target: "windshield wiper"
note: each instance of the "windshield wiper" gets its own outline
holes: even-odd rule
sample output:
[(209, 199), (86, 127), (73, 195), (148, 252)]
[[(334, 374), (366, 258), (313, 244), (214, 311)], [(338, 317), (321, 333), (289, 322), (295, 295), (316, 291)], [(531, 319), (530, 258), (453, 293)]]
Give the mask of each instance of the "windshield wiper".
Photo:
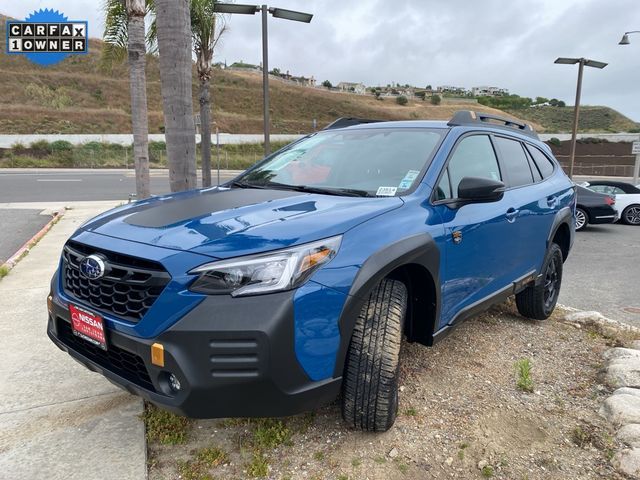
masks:
[(264, 188), (269, 188), (290, 190), (308, 193), (314, 193), (340, 196), (363, 197), (369, 197), (370, 195), (368, 191), (364, 190), (345, 188), (337, 188), (317, 187), (302, 185), (292, 185), (275, 182), (269, 182), (264, 184)]
[(248, 188), (263, 189), (270, 188), (262, 184), (258, 184), (250, 183), (239, 181), (233, 181), (229, 184), (232, 186), (242, 188)]

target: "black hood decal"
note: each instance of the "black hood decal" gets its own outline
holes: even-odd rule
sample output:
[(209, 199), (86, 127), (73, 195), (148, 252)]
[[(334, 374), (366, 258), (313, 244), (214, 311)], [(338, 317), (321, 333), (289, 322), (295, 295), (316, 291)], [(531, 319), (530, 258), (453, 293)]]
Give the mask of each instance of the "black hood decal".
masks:
[(274, 200), (302, 195), (306, 193), (284, 190), (259, 189), (232, 189), (219, 191), (204, 191), (197, 195), (184, 198), (169, 199), (165, 201), (154, 203), (124, 219), (127, 224), (141, 227), (156, 228), (162, 228), (194, 218), (217, 212), (261, 203)]

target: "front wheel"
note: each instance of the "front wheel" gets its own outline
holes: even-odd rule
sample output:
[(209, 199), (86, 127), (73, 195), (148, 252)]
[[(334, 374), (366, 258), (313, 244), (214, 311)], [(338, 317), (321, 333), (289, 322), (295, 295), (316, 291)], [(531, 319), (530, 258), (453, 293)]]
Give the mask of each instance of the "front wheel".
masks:
[(623, 212), (621, 217), (623, 222), (629, 225), (640, 225), (640, 205), (631, 205), (626, 207)]
[(407, 308), (407, 289), (403, 283), (396, 280), (384, 279), (372, 290), (357, 319), (347, 354), (342, 390), (342, 416), (349, 425), (362, 430), (379, 432), (386, 431), (392, 426), (396, 419), (398, 407), (398, 385), (400, 350), (405, 316)]
[(585, 229), (587, 227), (588, 223), (588, 214), (584, 210), (580, 208), (576, 208), (576, 231), (580, 231)]
[(549, 248), (545, 257), (542, 270), (542, 280), (536, 284), (531, 285), (521, 292), (516, 295), (516, 304), (520, 314), (531, 319), (544, 320), (548, 318), (555, 308), (558, 298), (561, 286), (563, 267), (563, 258), (561, 249), (557, 244), (552, 243)]

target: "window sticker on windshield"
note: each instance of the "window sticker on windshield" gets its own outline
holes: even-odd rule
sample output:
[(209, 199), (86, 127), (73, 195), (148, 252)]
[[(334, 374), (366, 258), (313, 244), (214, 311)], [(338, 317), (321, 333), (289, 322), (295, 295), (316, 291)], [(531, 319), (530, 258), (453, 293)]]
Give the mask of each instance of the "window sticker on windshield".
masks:
[(392, 196), (396, 195), (397, 187), (390, 187), (380, 186), (377, 191), (376, 196)]
[(412, 181), (416, 179), (420, 172), (416, 170), (409, 170), (403, 179), (403, 181)]
[(413, 180), (409, 180), (403, 179), (400, 183), (398, 187), (398, 189), (402, 190), (406, 190), (410, 188), (413, 182)]

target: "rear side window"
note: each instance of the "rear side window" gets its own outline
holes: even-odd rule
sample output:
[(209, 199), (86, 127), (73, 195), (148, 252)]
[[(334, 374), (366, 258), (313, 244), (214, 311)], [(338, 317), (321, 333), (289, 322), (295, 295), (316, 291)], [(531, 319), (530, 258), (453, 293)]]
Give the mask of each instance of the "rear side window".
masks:
[(466, 137), (459, 142), (442, 177), (439, 185), (436, 191), (436, 198), (440, 200), (448, 198), (453, 198), (458, 196), (458, 186), (463, 177), (481, 177), (501, 181), (500, 171), (495, 153), (489, 137), (485, 135), (475, 135)]
[(543, 178), (534, 161), (527, 149), (525, 148), (526, 155), (528, 159), (531, 171), (532, 171), (534, 182), (538, 182), (542, 180)]
[(516, 187), (533, 183), (533, 178), (529, 163), (522, 145), (520, 142), (502, 137), (495, 137), (496, 144), (501, 154), (501, 161), (506, 172), (507, 183), (509, 187)]
[(553, 173), (554, 167), (551, 161), (540, 150), (533, 146), (527, 145), (526, 147), (532, 156), (535, 163), (543, 178), (547, 178), (549, 176)]

